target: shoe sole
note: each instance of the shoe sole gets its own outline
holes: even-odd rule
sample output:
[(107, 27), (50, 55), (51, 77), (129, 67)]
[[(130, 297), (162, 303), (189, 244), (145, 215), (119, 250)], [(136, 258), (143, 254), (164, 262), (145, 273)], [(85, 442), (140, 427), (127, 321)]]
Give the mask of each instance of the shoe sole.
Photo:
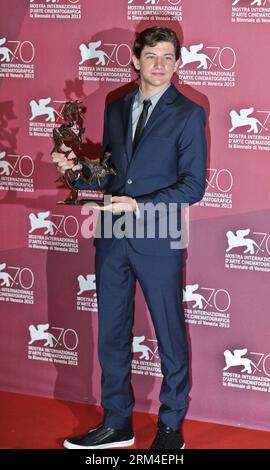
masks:
[[(182, 446), (182, 447), (179, 448), (181, 449), (185, 449), (186, 445), (185, 442)], [(151, 447), (150, 448), (151, 450)]]
[(103, 449), (121, 447), (125, 447), (132, 446), (135, 442), (135, 437), (127, 441), (123, 441), (110, 443), (100, 445), (92, 446), (83, 446), (75, 444), (72, 443), (67, 440), (64, 441), (63, 446), (67, 449), (81, 449), (79, 450), (86, 449)]

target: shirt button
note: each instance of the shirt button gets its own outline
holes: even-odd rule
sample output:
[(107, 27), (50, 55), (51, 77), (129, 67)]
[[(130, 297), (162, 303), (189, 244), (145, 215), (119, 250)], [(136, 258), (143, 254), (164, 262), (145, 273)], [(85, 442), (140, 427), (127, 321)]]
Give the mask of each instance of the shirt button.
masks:
[(133, 181), (130, 179), (128, 179), (127, 182), (127, 184), (132, 184)]

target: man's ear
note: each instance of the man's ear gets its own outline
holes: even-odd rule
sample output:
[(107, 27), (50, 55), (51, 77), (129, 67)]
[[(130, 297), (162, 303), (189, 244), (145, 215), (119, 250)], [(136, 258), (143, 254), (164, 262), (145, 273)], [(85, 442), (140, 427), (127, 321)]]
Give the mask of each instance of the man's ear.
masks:
[(180, 62), (180, 58), (175, 62), (174, 71), (175, 72), (176, 72), (178, 68)]
[(132, 61), (134, 66), (136, 70), (140, 70), (140, 61), (134, 54), (132, 57)]

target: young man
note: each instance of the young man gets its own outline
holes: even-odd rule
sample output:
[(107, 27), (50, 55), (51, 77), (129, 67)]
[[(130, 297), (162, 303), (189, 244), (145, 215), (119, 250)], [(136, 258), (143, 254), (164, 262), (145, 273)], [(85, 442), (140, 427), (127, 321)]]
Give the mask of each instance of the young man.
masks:
[[(189, 390), (188, 350), (182, 301), (182, 248), (172, 249), (172, 238), (170, 234), (162, 238), (156, 233), (152, 238), (131, 236), (104, 238), (96, 239), (96, 272), (99, 313), (99, 339), (98, 344), (99, 358), (102, 370), (102, 405), (104, 409), (104, 421), (102, 425), (84, 435), (65, 440), (64, 447), (71, 449), (98, 449), (131, 446), (134, 442), (131, 418), (133, 402), (130, 386), (132, 330), (132, 306), (136, 280), (140, 283), (151, 315), (157, 338), (163, 378), (160, 394), (160, 407), (157, 434), (152, 444), (151, 449), (179, 449), (185, 446), (180, 428), (187, 408), (186, 398)], [(119, 219), (119, 213), (125, 212), (136, 219), (147, 229), (149, 224), (158, 225), (162, 216), (156, 212), (150, 218), (143, 217), (146, 202), (156, 209), (161, 202), (167, 208), (178, 205), (177, 216), (179, 222), (180, 204), (185, 203), (193, 204), (202, 198), (205, 190), (206, 149), (205, 132), (205, 114), (203, 109), (179, 93), (171, 83), (171, 79), (179, 64), (180, 44), (174, 32), (168, 28), (155, 27), (146, 29), (138, 35), (134, 45), (133, 63), (140, 76), (140, 88), (120, 99), (109, 104), (105, 112), (103, 148), (110, 147), (112, 162), (117, 170), (117, 175), (109, 178), (106, 184), (106, 193), (112, 195), (111, 202), (105, 210), (113, 212), (113, 220)], [(74, 165), (61, 154), (54, 154), (53, 158), (62, 172)], [(85, 183), (77, 181), (76, 188), (86, 188)]]

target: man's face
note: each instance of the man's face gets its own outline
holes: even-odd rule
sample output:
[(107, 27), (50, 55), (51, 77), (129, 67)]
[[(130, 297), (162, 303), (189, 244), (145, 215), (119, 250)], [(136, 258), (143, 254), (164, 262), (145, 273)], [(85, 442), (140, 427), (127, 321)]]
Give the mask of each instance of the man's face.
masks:
[(141, 85), (155, 89), (156, 93), (166, 87), (171, 81), (173, 74), (177, 69), (179, 62), (175, 57), (175, 52), (173, 44), (169, 42), (159, 42), (154, 47), (146, 46), (142, 49), (140, 60), (133, 56), (133, 62), (136, 69), (140, 71)]

